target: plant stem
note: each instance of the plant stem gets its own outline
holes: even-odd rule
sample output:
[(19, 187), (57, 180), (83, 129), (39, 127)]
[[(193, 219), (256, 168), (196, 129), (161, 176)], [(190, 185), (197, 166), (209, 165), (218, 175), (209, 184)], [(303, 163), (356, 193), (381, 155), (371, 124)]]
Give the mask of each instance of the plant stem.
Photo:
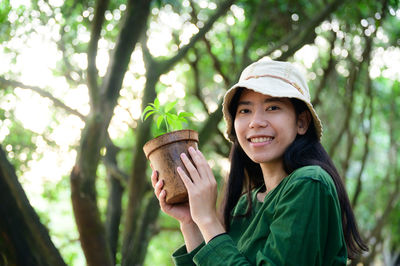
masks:
[(168, 123), (167, 118), (165, 115), (164, 119), (166, 126), (167, 133), (168, 132), (170, 132)]

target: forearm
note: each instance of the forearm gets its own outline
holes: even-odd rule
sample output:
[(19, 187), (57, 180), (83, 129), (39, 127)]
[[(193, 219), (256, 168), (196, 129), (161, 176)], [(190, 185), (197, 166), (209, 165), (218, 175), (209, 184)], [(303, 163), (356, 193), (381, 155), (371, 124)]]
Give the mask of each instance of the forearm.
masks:
[(188, 253), (190, 252), (200, 245), (204, 240), (202, 235), (198, 227), (195, 223), (180, 223), (180, 229), (182, 233), (186, 247)]
[(199, 229), (206, 243), (207, 243), (213, 238), (216, 236), (226, 232), (225, 228), (223, 226), (218, 219), (214, 218), (216, 219), (211, 219), (198, 224)]

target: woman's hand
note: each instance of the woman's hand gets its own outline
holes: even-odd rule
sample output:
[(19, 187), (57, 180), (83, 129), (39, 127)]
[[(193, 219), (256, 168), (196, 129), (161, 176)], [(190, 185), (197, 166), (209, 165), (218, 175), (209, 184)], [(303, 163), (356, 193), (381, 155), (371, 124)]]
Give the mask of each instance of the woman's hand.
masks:
[(185, 242), (187, 251), (190, 252), (193, 250), (203, 242), (203, 237), (198, 227), (194, 222), (191, 217), (190, 208), (188, 202), (179, 204), (175, 204), (171, 205), (166, 203), (166, 192), (163, 188), (164, 184), (163, 180), (159, 180), (157, 171), (153, 170), (152, 174), (151, 179), (155, 194), (159, 201), (161, 210), (168, 215), (174, 218), (179, 221), (181, 231), (183, 235)]
[(179, 204), (166, 204), (166, 192), (163, 188), (164, 184), (164, 180), (159, 180), (157, 171), (153, 170), (151, 178), (152, 184), (155, 194), (159, 201), (161, 210), (170, 216), (174, 218), (181, 223), (186, 224), (194, 223), (191, 217), (189, 204), (188, 202)]
[(216, 235), (225, 232), (225, 230), (218, 218), (216, 209), (217, 189), (217, 183), (211, 169), (208, 164), (205, 158), (200, 151), (190, 147), (188, 151), (195, 165), (190, 161), (186, 154), (182, 153), (181, 158), (190, 176), (190, 179), (187, 175), (179, 166), (177, 169), (188, 191), (190, 209), (191, 217), (199, 228), (206, 242)]

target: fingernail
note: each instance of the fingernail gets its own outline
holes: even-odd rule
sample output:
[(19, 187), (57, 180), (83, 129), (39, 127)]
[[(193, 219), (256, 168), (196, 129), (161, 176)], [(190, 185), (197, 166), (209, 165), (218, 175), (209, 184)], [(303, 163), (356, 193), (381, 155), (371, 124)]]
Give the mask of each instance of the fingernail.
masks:
[(189, 147), (188, 151), (189, 149), (189, 152), (194, 152), (196, 150), (192, 147)]
[(187, 157), (185, 153), (181, 153), (180, 157), (181, 155), (181, 158), (186, 158)]

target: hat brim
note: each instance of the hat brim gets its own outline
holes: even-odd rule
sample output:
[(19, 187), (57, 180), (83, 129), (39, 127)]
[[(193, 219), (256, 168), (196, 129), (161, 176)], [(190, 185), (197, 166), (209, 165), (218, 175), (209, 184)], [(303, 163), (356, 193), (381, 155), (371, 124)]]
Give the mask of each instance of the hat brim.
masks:
[[(238, 88), (242, 87), (248, 89), (252, 90), (256, 92), (274, 97), (296, 98), (304, 102), (307, 106), (313, 118), (315, 130), (317, 135), (320, 141), (322, 134), (322, 124), (316, 112), (311, 103), (308, 102), (305, 95), (303, 95), (301, 90), (286, 82), (282, 80), (270, 77), (263, 77), (263, 78), (253, 79), (244, 80), (240, 81), (229, 89), (226, 93), (224, 97), (223, 104), (223, 115), (225, 120), (227, 124), (227, 131), (228, 139), (233, 142), (235, 140), (235, 136), (232, 133), (233, 125), (232, 116), (229, 111), (232, 99), (236, 92)], [(266, 82), (263, 82), (259, 79), (262, 79)], [(265, 86), (266, 83), (269, 86)]]

